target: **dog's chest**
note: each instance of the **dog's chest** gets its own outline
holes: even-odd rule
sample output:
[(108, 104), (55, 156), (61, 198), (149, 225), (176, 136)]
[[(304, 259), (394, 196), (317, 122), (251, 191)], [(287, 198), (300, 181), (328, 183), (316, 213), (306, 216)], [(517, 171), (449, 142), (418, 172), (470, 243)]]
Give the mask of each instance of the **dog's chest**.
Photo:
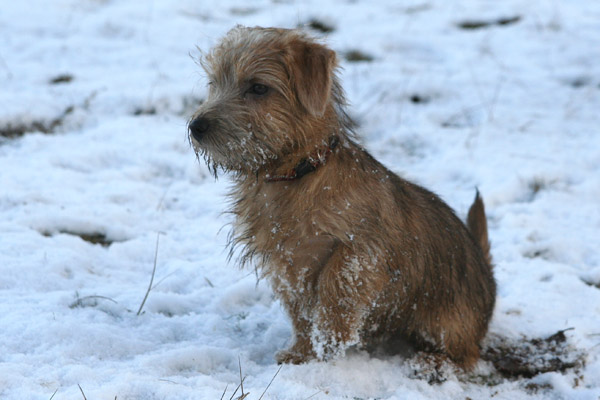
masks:
[(234, 212), (237, 217), (237, 233), (247, 246), (251, 246), (255, 252), (281, 265), (288, 265), (296, 272), (300, 265), (313, 267), (318, 264), (330, 253), (335, 241), (331, 236), (326, 234), (318, 222), (320, 210), (311, 202), (304, 199), (294, 188), (281, 184), (258, 184), (244, 188), (241, 192), (244, 196), (239, 196), (235, 206)]
[(311, 211), (297, 194), (294, 189), (282, 184), (263, 183), (252, 185), (239, 191), (238, 200), (235, 205), (235, 212), (239, 223), (247, 224), (249, 229), (256, 233), (269, 237), (282, 239), (291, 235), (295, 232), (304, 230), (311, 225), (306, 221)]

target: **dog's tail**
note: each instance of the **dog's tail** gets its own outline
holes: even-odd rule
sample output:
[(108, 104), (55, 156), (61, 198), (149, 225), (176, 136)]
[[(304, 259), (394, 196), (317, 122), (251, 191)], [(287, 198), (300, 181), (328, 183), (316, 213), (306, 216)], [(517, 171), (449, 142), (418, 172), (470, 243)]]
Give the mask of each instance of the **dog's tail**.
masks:
[(477, 190), (475, 199), (469, 210), (467, 220), (467, 225), (468, 229), (475, 240), (479, 245), (488, 264), (491, 266), (492, 262), (490, 251), (490, 244), (488, 238), (487, 222), (486, 219), (484, 204)]

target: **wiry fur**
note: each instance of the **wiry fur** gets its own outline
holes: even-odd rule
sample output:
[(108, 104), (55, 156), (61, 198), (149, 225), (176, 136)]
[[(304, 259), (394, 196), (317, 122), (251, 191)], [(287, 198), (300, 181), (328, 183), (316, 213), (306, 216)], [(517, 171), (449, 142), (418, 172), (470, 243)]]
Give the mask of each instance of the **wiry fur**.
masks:
[[(443, 353), (463, 368), (470, 368), (479, 357), (478, 344), (485, 334), (494, 306), (496, 288), (491, 268), (483, 203), (478, 195), (469, 215), (469, 231), (440, 198), (425, 189), (400, 178), (380, 164), (355, 141), (352, 122), (343, 109), (346, 104), (336, 73), (335, 53), (296, 30), (235, 27), (202, 61), (211, 82), (209, 96), (191, 120), (202, 118), (211, 123), (208, 132), (191, 134), (194, 149), (214, 168), (233, 172), (232, 211), (237, 218), (231, 241), (241, 246), (243, 260), (255, 259), (259, 269), (269, 279), (291, 318), (294, 329), (294, 340), (291, 348), (277, 355), (279, 362), (303, 362), (312, 358), (327, 359), (342, 353), (351, 344), (365, 345), (396, 337), (409, 338), (418, 348)], [(310, 154), (326, 146), (333, 135), (340, 140), (326, 163), (301, 179), (273, 183), (266, 178), (284, 173)], [(248, 88), (257, 83), (268, 86), (270, 92), (258, 97)]]

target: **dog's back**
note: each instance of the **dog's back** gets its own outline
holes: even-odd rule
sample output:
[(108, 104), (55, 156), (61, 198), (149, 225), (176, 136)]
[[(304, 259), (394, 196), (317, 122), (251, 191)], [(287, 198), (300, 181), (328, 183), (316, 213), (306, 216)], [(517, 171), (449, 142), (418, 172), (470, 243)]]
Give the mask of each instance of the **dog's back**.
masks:
[[(370, 241), (373, 248), (378, 248), (387, 265), (380, 265), (380, 279), (387, 280), (381, 302), (382, 306), (374, 308), (363, 331), (367, 340), (376, 338), (381, 332), (405, 336), (420, 348), (445, 353), (456, 363), (466, 369), (472, 367), (479, 357), (479, 343), (486, 333), (495, 303), (496, 287), (490, 263), (489, 246), (483, 201), (478, 194), (470, 210), (467, 227), (438, 196), (423, 188), (399, 177), (386, 169), (362, 149), (360, 160), (365, 164), (356, 169), (370, 181), (371, 196), (386, 197), (382, 191), (387, 191), (394, 199), (393, 203), (384, 203), (387, 208), (380, 208), (378, 218), (380, 222)], [(369, 332), (369, 326), (377, 326), (380, 328)], [(369, 200), (368, 192), (364, 190), (362, 196)], [(378, 184), (384, 186), (378, 191), (373, 189)]]

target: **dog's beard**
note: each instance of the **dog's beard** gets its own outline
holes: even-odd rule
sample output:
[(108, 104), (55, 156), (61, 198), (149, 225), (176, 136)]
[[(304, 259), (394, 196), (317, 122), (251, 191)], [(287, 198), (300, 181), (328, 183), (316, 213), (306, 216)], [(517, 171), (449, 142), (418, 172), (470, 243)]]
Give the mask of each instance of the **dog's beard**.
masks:
[(277, 158), (277, 153), (265, 143), (258, 141), (251, 132), (243, 131), (237, 134), (219, 134), (213, 133), (209, 134), (199, 142), (191, 140), (195, 153), (198, 158), (202, 157), (213, 175), (217, 177), (219, 171), (225, 172), (232, 172), (238, 175), (249, 175), (257, 173), (259, 169)]

